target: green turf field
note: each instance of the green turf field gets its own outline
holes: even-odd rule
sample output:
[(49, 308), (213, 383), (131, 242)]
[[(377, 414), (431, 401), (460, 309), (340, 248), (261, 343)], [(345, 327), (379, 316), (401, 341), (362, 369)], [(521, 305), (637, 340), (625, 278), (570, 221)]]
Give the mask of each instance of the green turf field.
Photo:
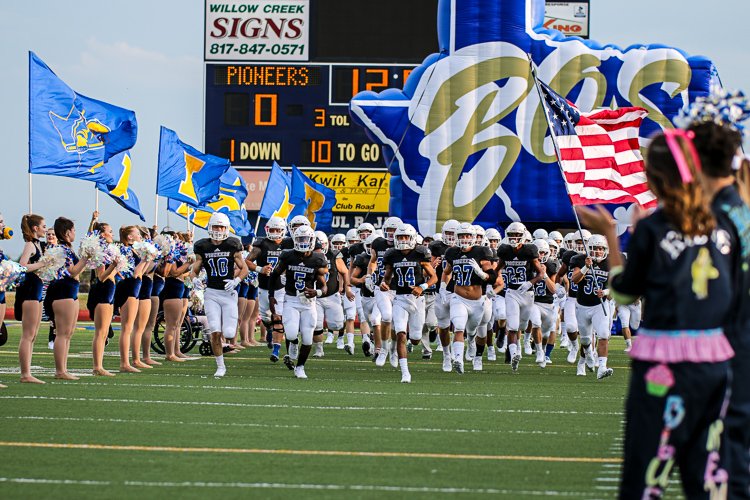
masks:
[[(161, 366), (142, 374), (122, 374), (112, 379), (84, 377), (78, 382), (56, 382), (51, 376), (54, 365), (46, 340), (46, 326), (37, 341), (33, 372), (48, 382), (43, 387), (18, 383), (17, 352), (19, 326), (10, 326), (10, 341), (0, 349), (0, 381), (10, 386), (0, 392), (0, 497), (5, 498), (195, 498), (256, 497), (415, 498), (469, 496), (520, 498), (551, 496), (570, 498), (612, 498), (616, 494), (622, 448), (623, 401), (629, 372), (621, 338), (613, 339), (609, 365), (616, 370), (612, 378), (598, 382), (593, 374), (578, 378), (560, 350), (553, 351), (553, 364), (542, 371), (526, 356), (516, 376), (505, 363), (484, 362), (484, 372), (459, 375), (441, 373), (441, 354), (423, 362), (418, 348), (410, 357), (413, 384), (400, 384), (400, 371), (389, 366), (377, 368), (358, 351), (353, 358), (327, 344), (325, 359), (312, 359), (305, 365), (309, 380), (296, 380), (282, 364), (270, 365), (265, 346), (227, 357), (228, 376), (214, 380), (214, 359), (196, 357), (195, 361)], [(89, 374), (91, 330), (74, 334), (69, 365), (73, 374)], [(105, 368), (117, 369), (117, 338), (108, 347)]]

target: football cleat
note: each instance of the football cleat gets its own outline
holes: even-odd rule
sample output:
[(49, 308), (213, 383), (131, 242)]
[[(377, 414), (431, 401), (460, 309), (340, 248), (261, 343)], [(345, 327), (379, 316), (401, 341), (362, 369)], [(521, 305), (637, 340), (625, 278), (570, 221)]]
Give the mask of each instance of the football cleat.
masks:
[(294, 364), (290, 356), (291, 355), (285, 355), (283, 358), (283, 362), (286, 367), (290, 370), (294, 370)]
[(305, 366), (299, 366), (294, 368), (294, 376), (299, 379), (306, 379), (308, 378), (305, 372), (304, 367)]
[(537, 350), (536, 354), (536, 358), (535, 361), (537, 364), (541, 364), (545, 362), (545, 358), (544, 351), (540, 350)]
[(272, 353), (269, 357), (270, 361), (274, 363), (278, 362), (279, 358), (277, 354)]
[(590, 349), (585, 355), (585, 363), (587, 368), (591, 371), (597, 366), (597, 362), (594, 356), (593, 349)]
[(389, 355), (390, 363), (393, 368), (397, 368), (399, 366), (398, 361), (398, 355), (396, 351), (392, 350)]
[(511, 360), (511, 368), (513, 373), (517, 373), (519, 365), (521, 358), (521, 356), (517, 354), (517, 355), (513, 356)]
[(330, 344), (333, 343), (333, 333), (329, 331), (326, 337), (325, 342), (326, 344)]
[(365, 357), (371, 357), (372, 355), (372, 344), (368, 341), (362, 343), (362, 351)]
[(452, 365), (450, 357), (444, 355), (442, 367), (443, 372), (451, 372), (452, 370)]
[(548, 364), (552, 364), (552, 362), (550, 358), (551, 357), (545, 356), (545, 363)]
[(336, 349), (341, 350), (345, 349), (345, 339), (342, 335), (341, 337), (338, 337), (336, 345)]
[(597, 372), (597, 379), (600, 380), (609, 377), (613, 375), (613, 369), (611, 368), (602, 368), (600, 367)]
[(532, 353), (532, 349), (530, 341), (524, 343), (524, 354), (527, 355), (531, 355)]
[(482, 358), (480, 357), (474, 357), (472, 363), (473, 367), (473, 371), (482, 371), (483, 369), (483, 365)]
[(402, 374), (401, 383), (411, 383), (411, 377), (410, 373), (407, 372)]
[(354, 354), (354, 345), (352, 344), (345, 344), (344, 349), (347, 354), (352, 355)]
[(586, 370), (585, 363), (583, 364), (579, 363), (577, 366), (576, 376), (585, 376), (586, 374)]
[(376, 366), (381, 367), (385, 365), (387, 355), (388, 355), (387, 351), (385, 349), (381, 348), (381, 350), (375, 360), (375, 362)]
[(422, 359), (425, 360), (430, 360), (432, 357), (432, 351), (430, 350), (423, 349), (422, 354)]
[(496, 361), (497, 358), (495, 348), (494, 346), (489, 346), (487, 350), (487, 357), (488, 361)]
[(438, 343), (438, 344), (435, 350), (438, 352), (443, 352), (443, 348), (442, 344)]
[(220, 367), (217, 367), (217, 369), (215, 373), (214, 374), (214, 378), (219, 378), (223, 377), (226, 373), (226, 367), (222, 367), (224, 366)]
[(578, 354), (576, 349), (571, 349), (568, 354), (567, 357), (567, 362), (571, 364), (575, 363), (577, 358), (577, 354)]
[(452, 363), (452, 367), (455, 372), (459, 374), (463, 374), (464, 373), (464, 369), (463, 362), (460, 360), (454, 360)]

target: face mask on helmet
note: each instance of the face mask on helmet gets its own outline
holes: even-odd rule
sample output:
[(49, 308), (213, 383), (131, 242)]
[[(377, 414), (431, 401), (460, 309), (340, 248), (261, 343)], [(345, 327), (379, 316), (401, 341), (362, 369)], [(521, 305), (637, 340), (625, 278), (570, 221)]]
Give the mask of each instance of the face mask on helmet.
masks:
[(606, 248), (600, 246), (596, 246), (591, 248), (591, 254), (592, 260), (596, 261), (594, 262), (599, 262), (603, 261), (606, 257), (607, 253)]
[(474, 246), (475, 241), (475, 235), (472, 233), (457, 233), (457, 242), (459, 247), (463, 250), (469, 249)]
[(410, 235), (404, 234), (398, 234), (395, 238), (395, 248), (399, 250), (409, 250), (414, 248), (415, 244), (414, 240)]
[(294, 250), (301, 252), (308, 252), (313, 250), (315, 245), (315, 235), (312, 229), (308, 226), (302, 226), (296, 230), (293, 237), (294, 245)]
[(229, 233), (227, 226), (218, 225), (214, 225), (209, 228), (208, 232), (211, 239), (219, 241), (228, 239)]
[(538, 253), (539, 257), (539, 261), (542, 263), (546, 263), (548, 261), (549, 255), (549, 251), (545, 250), (540, 250)]
[(506, 233), (507, 242), (512, 246), (517, 246), (523, 243), (524, 239), (524, 233), (520, 232), (510, 232)]
[(574, 250), (579, 253), (585, 253), (586, 251), (586, 247), (582, 239), (575, 239), (574, 242)]

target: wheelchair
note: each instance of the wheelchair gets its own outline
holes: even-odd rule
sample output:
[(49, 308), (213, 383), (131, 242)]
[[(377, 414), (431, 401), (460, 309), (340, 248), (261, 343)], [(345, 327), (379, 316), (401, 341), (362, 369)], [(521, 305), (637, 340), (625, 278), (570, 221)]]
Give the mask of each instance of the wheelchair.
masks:
[[(203, 326), (189, 309), (180, 328), (180, 351), (185, 354), (191, 351), (200, 341), (199, 352), (202, 356), (209, 356), (213, 355), (210, 340), (204, 333)], [(154, 327), (151, 344), (151, 348), (158, 354), (164, 354), (165, 352), (163, 341), (165, 326), (164, 311), (160, 310), (157, 315), (156, 323)]]

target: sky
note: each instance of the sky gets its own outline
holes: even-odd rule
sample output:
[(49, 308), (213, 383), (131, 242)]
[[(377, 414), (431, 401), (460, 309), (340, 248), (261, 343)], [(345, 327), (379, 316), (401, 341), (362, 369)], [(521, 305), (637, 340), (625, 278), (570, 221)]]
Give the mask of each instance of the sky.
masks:
[[(137, 193), (149, 226), (155, 222), (155, 186), (159, 128), (161, 124), (178, 132), (181, 140), (201, 149), (203, 142), (203, 24), (204, 0), (116, 0), (83, 6), (55, 0), (1, 0), (0, 5), (0, 59), (4, 66), (0, 97), (4, 119), (0, 121), (0, 143), (2, 147), (0, 211), (16, 233), (12, 240), (0, 242), (0, 246), (13, 259), (21, 252), (20, 219), (29, 210), (28, 142), (28, 50), (33, 51), (76, 92), (136, 111), (138, 122), (138, 142), (132, 151), (133, 167), (130, 186)], [(713, 60), (726, 87), (750, 90), (750, 58), (744, 21), (750, 11), (749, 0), (591, 0), (591, 39), (626, 46), (637, 43), (661, 43), (679, 48), (691, 55), (704, 55)], [(86, 227), (95, 206), (94, 184), (69, 178), (34, 175), (33, 180), (33, 212), (44, 216), (49, 226), (61, 214)], [(139, 221), (102, 194), (100, 200), (101, 219), (115, 227)], [(159, 200), (158, 225), (168, 223), (164, 198)], [(185, 228), (185, 222), (172, 215), (169, 221), (173, 228)]]

